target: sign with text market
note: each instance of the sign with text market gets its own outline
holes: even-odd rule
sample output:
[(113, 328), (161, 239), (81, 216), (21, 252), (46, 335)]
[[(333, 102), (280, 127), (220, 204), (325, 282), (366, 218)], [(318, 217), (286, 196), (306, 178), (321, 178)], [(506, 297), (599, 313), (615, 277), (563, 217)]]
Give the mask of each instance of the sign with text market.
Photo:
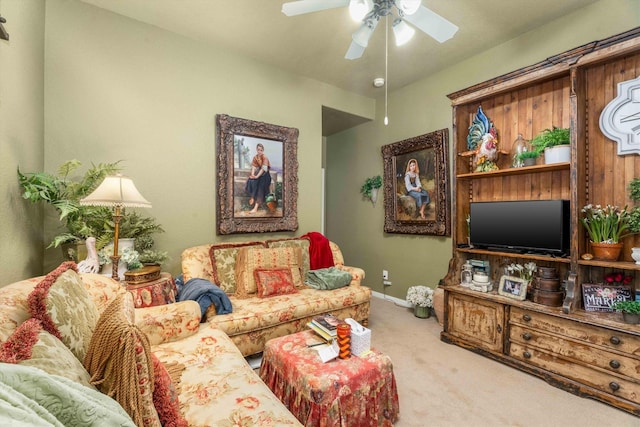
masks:
[(630, 286), (622, 285), (615, 286), (600, 284), (584, 284), (582, 284), (584, 309), (587, 311), (614, 312), (615, 311), (613, 307), (616, 302), (621, 301), (634, 300), (634, 292)]

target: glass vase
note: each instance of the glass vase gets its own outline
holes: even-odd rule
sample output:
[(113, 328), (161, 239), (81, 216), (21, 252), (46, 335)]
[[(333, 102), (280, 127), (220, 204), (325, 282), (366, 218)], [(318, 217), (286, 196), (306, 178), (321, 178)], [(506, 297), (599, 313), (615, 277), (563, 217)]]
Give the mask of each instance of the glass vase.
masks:
[(523, 138), (522, 134), (518, 134), (517, 138), (514, 142), (512, 146), (511, 152), (512, 160), (512, 167), (517, 168), (525, 166), (524, 160), (520, 158), (520, 154), (524, 152), (530, 151), (529, 142)]

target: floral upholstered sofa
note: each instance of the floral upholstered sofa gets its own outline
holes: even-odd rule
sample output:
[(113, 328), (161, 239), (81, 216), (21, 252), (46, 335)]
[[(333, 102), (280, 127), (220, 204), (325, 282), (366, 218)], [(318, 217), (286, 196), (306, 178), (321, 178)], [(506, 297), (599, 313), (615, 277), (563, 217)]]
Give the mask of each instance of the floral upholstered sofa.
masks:
[[(201, 323), (200, 306), (193, 300), (155, 307), (134, 309), (132, 299), (120, 283), (102, 275), (78, 273), (74, 263), (68, 262), (46, 276), (28, 279), (0, 287), (0, 425), (170, 426), (301, 426), (295, 418), (251, 369), (238, 349), (223, 330), (212, 323)], [(115, 338), (117, 345), (104, 345)]]
[[(321, 247), (322, 240), (310, 238), (306, 235), (298, 238), (230, 243), (208, 244), (185, 249), (182, 254), (182, 270), (184, 283), (194, 278), (206, 279), (218, 286), (228, 295), (233, 307), (232, 313), (217, 315), (212, 305), (207, 312), (207, 321), (227, 334), (245, 356), (262, 352), (267, 340), (302, 331), (313, 316), (329, 312), (340, 318), (352, 318), (364, 325), (368, 322), (370, 309), (371, 289), (361, 284), (365, 274), (361, 268), (345, 266), (342, 253), (337, 243), (326, 240), (327, 252), (324, 258), (337, 269), (351, 273), (351, 281), (348, 286), (327, 290), (316, 289), (303, 285), (306, 274), (315, 267), (315, 258), (322, 257), (321, 251), (313, 245)], [(254, 282), (256, 271), (275, 270), (291, 267), (297, 292), (261, 297), (258, 287)], [(313, 236), (319, 233), (308, 233)]]

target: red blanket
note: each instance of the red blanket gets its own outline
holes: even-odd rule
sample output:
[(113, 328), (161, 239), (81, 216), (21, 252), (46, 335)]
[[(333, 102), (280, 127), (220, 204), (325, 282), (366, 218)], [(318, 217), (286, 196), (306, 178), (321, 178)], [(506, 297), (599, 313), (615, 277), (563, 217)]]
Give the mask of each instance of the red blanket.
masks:
[(334, 265), (333, 256), (328, 239), (322, 234), (318, 232), (310, 232), (300, 237), (309, 239), (310, 243), (309, 251), (310, 257), (310, 269), (313, 270), (324, 268), (333, 267)]

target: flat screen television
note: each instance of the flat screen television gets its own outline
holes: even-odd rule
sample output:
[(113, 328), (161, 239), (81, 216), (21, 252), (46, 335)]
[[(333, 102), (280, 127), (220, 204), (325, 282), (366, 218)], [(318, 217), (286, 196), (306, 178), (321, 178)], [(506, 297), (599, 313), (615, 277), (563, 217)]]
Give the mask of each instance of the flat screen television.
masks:
[(522, 253), (535, 253), (562, 256), (569, 254), (570, 227), (570, 210), (569, 200), (528, 200), (524, 201), (506, 201), (474, 202), (470, 203), (470, 242), (475, 248)]

